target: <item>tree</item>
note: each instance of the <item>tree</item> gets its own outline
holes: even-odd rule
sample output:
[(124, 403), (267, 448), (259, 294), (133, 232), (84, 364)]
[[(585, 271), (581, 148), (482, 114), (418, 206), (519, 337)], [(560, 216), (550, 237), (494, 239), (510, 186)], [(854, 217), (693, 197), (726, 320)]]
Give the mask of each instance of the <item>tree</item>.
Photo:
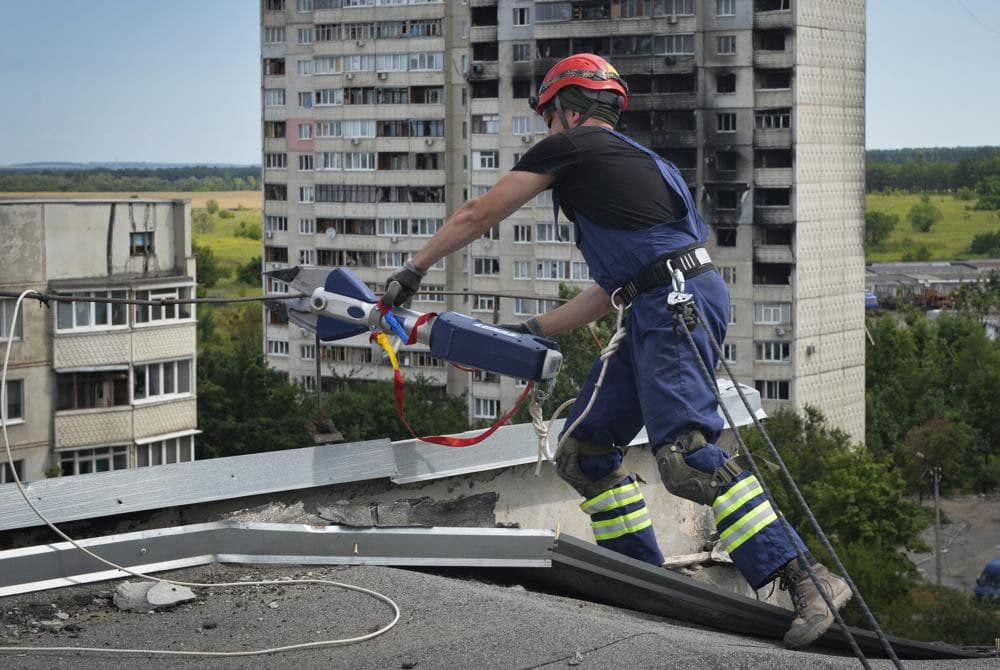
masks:
[(931, 201), (929, 195), (923, 195), (918, 203), (912, 206), (908, 212), (907, 217), (914, 230), (921, 232), (929, 232), (933, 226), (943, 218), (943, 214)]
[(883, 243), (889, 236), (898, 223), (900, 218), (896, 215), (878, 211), (866, 212), (865, 219), (865, 242), (866, 246), (871, 247), (877, 246)]
[(253, 286), (261, 286), (262, 260), (261, 256), (256, 256), (238, 267), (236, 273), (237, 280), (241, 283)]
[(221, 267), (219, 261), (210, 247), (198, 245), (197, 243), (192, 243), (192, 248), (196, 258), (198, 278), (198, 283), (206, 288), (210, 288), (215, 286), (219, 279), (229, 276), (229, 269)]
[(298, 387), (288, 382), (283, 374), (267, 367), (258, 337), (243, 337), (235, 340), (233, 351), (213, 347), (209, 354), (200, 356), (198, 368), (198, 404), (199, 426), (203, 432), (199, 439), (199, 447), (209, 458), (306, 447), (313, 443), (310, 425), (311, 414), (307, 406), (301, 401)]
[(988, 257), (993, 257), (1000, 254), (1000, 232), (994, 231), (975, 235), (970, 246), (970, 252), (974, 254), (987, 256)]
[[(325, 400), (324, 411), (347, 441), (354, 441), (387, 437), (395, 441), (410, 438), (410, 433), (400, 419), (396, 408), (393, 384), (389, 382), (353, 381), (345, 377), (337, 377)], [(407, 379), (404, 388), (405, 415), (415, 433), (419, 436), (459, 433), (469, 429), (466, 403), (463, 397), (449, 396), (443, 387), (431, 385), (425, 378), (418, 375)]]
[(204, 209), (194, 209), (192, 216), (193, 229), (200, 234), (206, 234), (211, 231), (212, 223), (212, 219), (210, 214)]
[(213, 199), (209, 199), (205, 205), (205, 209), (211, 216), (219, 212), (219, 205), (217, 201)]

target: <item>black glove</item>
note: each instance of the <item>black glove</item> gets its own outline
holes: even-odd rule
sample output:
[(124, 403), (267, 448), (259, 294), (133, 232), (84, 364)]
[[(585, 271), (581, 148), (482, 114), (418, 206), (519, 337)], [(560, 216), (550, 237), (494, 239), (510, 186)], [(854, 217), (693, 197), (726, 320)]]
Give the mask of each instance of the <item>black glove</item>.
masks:
[(533, 317), (517, 324), (498, 324), (498, 327), (514, 332), (533, 335), (533, 336), (545, 338), (546, 336), (539, 322), (537, 317)]
[(392, 308), (401, 305), (409, 300), (419, 289), (422, 279), (426, 272), (418, 270), (411, 260), (407, 260), (403, 266), (397, 270), (388, 278), (385, 291), (382, 297), (382, 302), (385, 307)]

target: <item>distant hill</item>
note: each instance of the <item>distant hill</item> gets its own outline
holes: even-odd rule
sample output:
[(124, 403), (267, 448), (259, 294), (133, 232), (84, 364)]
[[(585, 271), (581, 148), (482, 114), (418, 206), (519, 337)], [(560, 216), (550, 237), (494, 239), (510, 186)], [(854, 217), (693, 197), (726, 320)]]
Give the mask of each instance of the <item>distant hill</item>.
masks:
[(36, 172), (41, 171), (62, 171), (110, 169), (115, 170), (150, 170), (198, 167), (237, 169), (247, 168), (260, 169), (260, 165), (250, 164), (208, 163), (164, 163), (142, 162), (89, 162), (85, 163), (73, 162), (31, 162), (5, 165), (0, 165), (0, 170)]

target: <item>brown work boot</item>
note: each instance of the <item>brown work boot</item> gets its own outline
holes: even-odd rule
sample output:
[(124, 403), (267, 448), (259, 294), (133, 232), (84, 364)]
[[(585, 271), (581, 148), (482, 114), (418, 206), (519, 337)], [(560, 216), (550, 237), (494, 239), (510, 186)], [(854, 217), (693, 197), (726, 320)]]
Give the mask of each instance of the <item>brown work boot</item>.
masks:
[[(788, 590), (793, 603), (795, 614), (792, 624), (783, 639), (785, 646), (791, 649), (800, 649), (806, 647), (822, 635), (833, 623), (834, 617), (807, 571), (799, 565), (799, 559), (793, 559), (782, 569), (780, 587), (784, 590)], [(846, 581), (831, 572), (821, 564), (817, 563), (811, 566), (820, 586), (824, 590), (838, 610), (851, 599), (852, 593)]]

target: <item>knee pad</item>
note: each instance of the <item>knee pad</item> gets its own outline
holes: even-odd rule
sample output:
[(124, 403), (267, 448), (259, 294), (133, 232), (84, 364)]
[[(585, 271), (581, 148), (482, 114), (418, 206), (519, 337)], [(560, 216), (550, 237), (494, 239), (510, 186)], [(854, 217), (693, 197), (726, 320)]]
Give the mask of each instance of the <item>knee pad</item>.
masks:
[(700, 504), (711, 505), (717, 497), (720, 488), (735, 479), (744, 469), (734, 458), (729, 458), (713, 472), (706, 472), (693, 468), (686, 463), (685, 456), (705, 447), (707, 443), (703, 435), (697, 431), (686, 434), (674, 443), (666, 445), (663, 449), (664, 453), (657, 458), (658, 469), (665, 488), (672, 494)]
[(557, 474), (561, 479), (569, 484), (587, 500), (613, 487), (619, 482), (626, 478), (629, 474), (622, 464), (608, 474), (595, 481), (591, 479), (584, 473), (579, 464), (578, 457), (582, 455), (598, 456), (607, 454), (616, 449), (611, 446), (585, 442), (569, 436), (557, 450), (554, 458)]

